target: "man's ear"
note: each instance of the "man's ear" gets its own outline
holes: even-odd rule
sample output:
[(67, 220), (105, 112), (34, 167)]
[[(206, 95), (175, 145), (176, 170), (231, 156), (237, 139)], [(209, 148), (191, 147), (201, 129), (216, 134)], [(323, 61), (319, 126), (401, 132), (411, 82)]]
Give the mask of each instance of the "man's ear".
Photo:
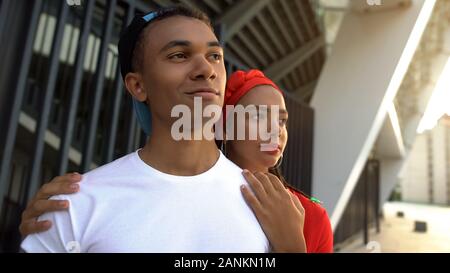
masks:
[(142, 76), (140, 73), (129, 73), (125, 76), (124, 83), (125, 81), (125, 86), (128, 91), (135, 99), (139, 101), (144, 102), (147, 100), (147, 94), (144, 88)]

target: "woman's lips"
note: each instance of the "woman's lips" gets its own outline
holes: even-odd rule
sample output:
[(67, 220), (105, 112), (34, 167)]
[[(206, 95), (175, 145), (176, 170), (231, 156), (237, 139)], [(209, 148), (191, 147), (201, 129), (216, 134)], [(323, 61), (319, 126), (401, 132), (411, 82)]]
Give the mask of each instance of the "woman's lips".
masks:
[(281, 153), (281, 146), (277, 144), (273, 144), (269, 143), (267, 144), (261, 144), (260, 147), (261, 151), (265, 153), (272, 154), (270, 155), (275, 155), (279, 153)]
[(271, 151), (262, 151), (265, 153), (271, 155), (277, 155), (282, 152), (278, 149)]

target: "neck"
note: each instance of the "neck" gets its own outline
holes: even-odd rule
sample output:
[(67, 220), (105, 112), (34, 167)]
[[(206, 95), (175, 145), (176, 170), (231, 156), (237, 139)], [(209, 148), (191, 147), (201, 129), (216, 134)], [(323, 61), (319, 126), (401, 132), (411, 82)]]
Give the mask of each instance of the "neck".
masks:
[(228, 152), (227, 157), (230, 160), (240, 167), (242, 169), (246, 169), (252, 173), (259, 172), (266, 173), (270, 170), (266, 167), (257, 165), (252, 161), (239, 156), (234, 152), (232, 150)]
[(139, 153), (142, 160), (146, 163), (159, 171), (173, 175), (184, 176), (193, 176), (204, 172), (210, 169), (217, 162), (219, 155), (219, 151), (214, 140), (183, 140), (177, 141), (172, 138), (170, 129), (165, 126), (159, 126), (155, 121), (153, 124), (153, 131), (151, 136), (144, 147)]

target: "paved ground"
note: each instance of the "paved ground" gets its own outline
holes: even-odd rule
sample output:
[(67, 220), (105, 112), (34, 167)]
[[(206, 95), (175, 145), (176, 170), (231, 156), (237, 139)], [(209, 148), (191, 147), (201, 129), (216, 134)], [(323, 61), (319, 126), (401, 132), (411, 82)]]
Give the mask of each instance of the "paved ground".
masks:
[[(370, 232), (369, 241), (372, 241), (366, 246), (363, 244), (362, 235), (347, 244), (337, 252), (351, 253), (355, 252), (359, 253), (382, 252), (394, 253), (403, 252), (443, 252), (450, 253), (450, 207), (394, 202), (385, 204), (383, 208), (385, 217), (381, 222), (381, 230), (380, 234), (376, 234), (374, 230)], [(427, 231), (422, 233), (418, 232), (414, 232), (414, 221), (427, 221)], [(399, 218), (396, 214), (401, 210), (404, 214), (404, 218)]]

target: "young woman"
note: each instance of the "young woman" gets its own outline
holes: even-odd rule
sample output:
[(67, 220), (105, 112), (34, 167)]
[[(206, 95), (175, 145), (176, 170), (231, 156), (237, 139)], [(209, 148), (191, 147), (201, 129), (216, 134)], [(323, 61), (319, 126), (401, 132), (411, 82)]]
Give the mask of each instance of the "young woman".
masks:
[[(225, 141), (223, 146), (225, 155), (232, 161), (244, 170), (249, 170), (244, 175), (255, 193), (246, 188), (241, 189), (245, 198), (252, 208), (261, 224), (272, 245), (288, 246), (290, 242), (297, 246), (306, 243), (304, 250), (308, 252), (333, 252), (333, 236), (329, 219), (325, 210), (315, 198), (311, 198), (289, 185), (282, 176), (279, 167), (283, 157), (283, 152), (286, 146), (288, 137), (287, 123), (288, 115), (282, 91), (259, 70), (251, 70), (247, 72), (239, 71), (232, 74), (228, 80), (225, 94), (224, 109), (228, 106), (233, 106), (237, 105), (263, 107), (279, 106), (278, 141), (271, 149), (265, 152), (262, 147), (267, 147), (267, 141), (262, 141), (260, 137), (252, 141), (248, 136), (243, 140), (236, 140), (237, 136), (233, 136), (233, 140)], [(269, 114), (256, 112), (253, 116), (248, 116), (245, 125), (247, 133), (252, 123), (266, 123), (270, 132), (271, 124)], [(224, 118), (228, 121), (234, 114), (224, 112)], [(237, 121), (234, 122), (236, 128)]]

